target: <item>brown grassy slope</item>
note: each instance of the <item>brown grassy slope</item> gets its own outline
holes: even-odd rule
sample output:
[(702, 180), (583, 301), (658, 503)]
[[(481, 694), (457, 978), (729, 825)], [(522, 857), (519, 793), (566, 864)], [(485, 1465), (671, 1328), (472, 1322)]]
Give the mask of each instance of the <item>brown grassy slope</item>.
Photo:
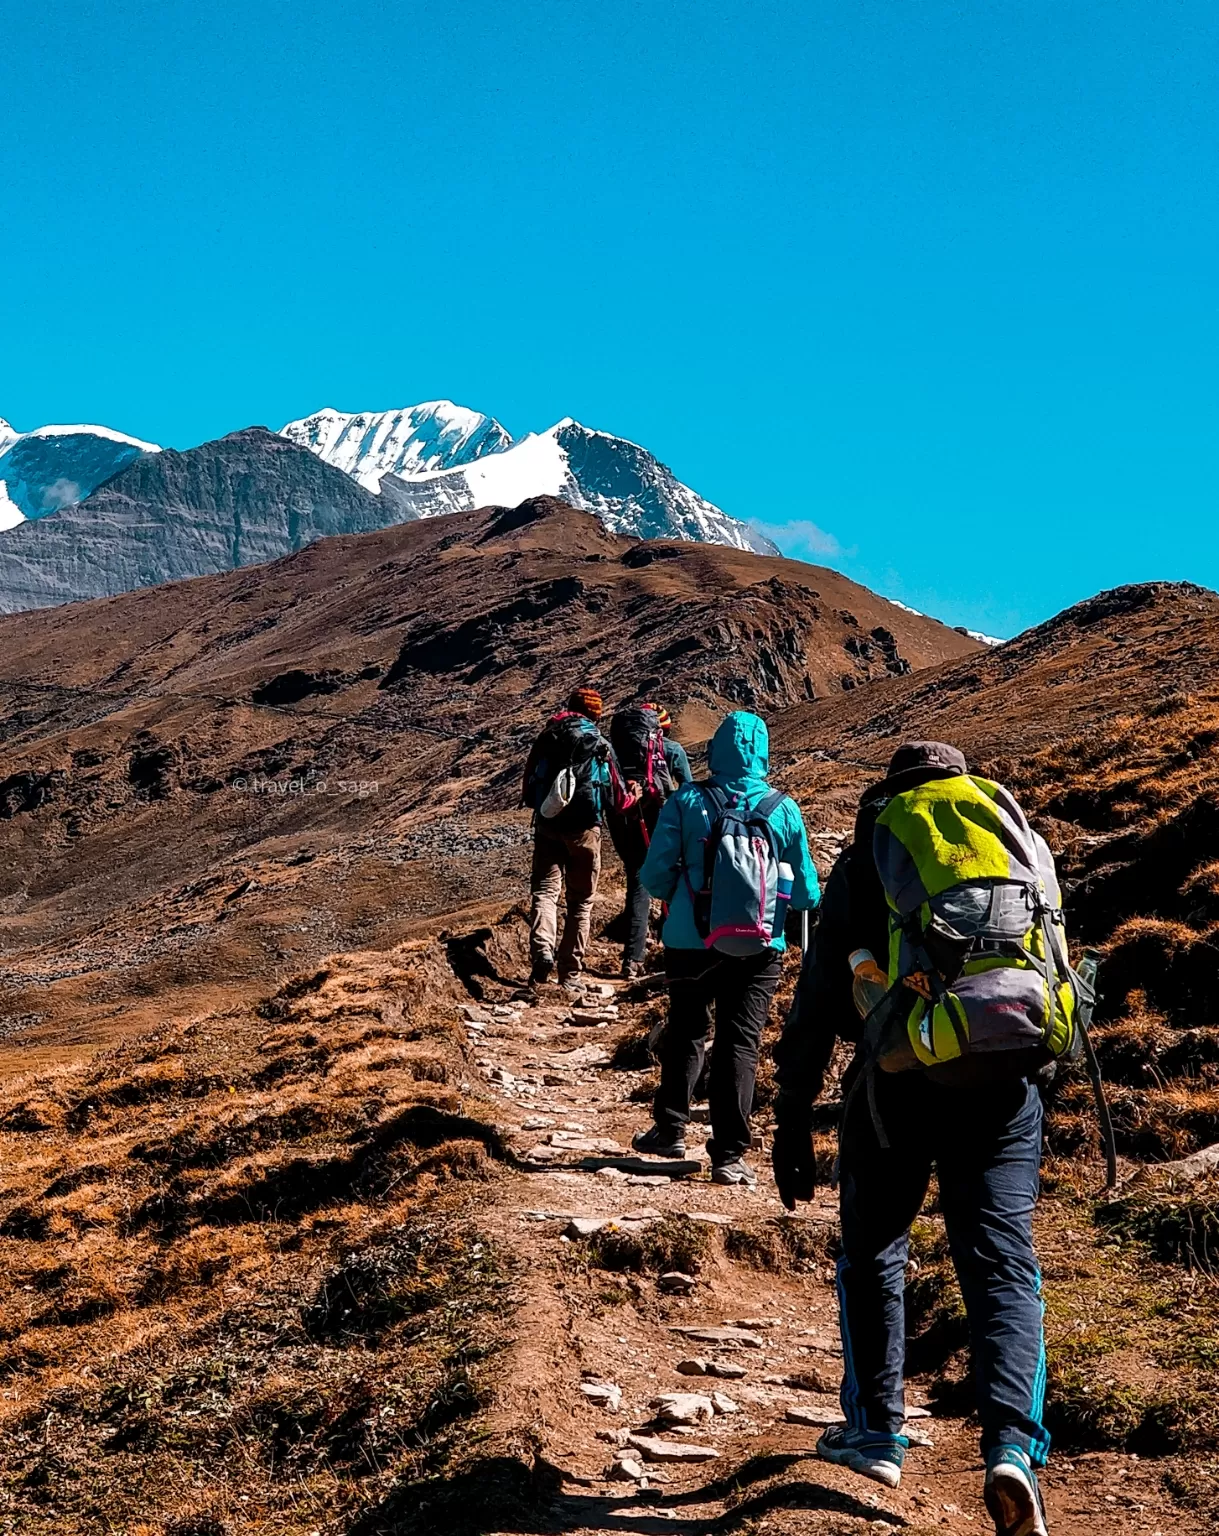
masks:
[[(1097, 1040), (1128, 1184), (1119, 1200), (1097, 1204), (1097, 1129), (1090, 1088), (1076, 1068), (1060, 1082), (1050, 1115), (1046, 1194), (1039, 1213), (1039, 1246), (1046, 1272), (1050, 1369), (1049, 1420), (1062, 1451), (1106, 1447), (1156, 1456), (1183, 1449), (1193, 1458), (1165, 1470), (1165, 1486), (1193, 1508), (1213, 1510), (1219, 1423), (1213, 1369), (1219, 1331), (1219, 1294), (1210, 1275), (1219, 1257), (1219, 1179), (1188, 1185), (1155, 1171), (1155, 1164), (1219, 1141), (1219, 943), (1219, 596), (1189, 585), (1153, 584), (1100, 594), (989, 654), (882, 684), (863, 695), (794, 709), (775, 722), (776, 754), (805, 805), (846, 831), (860, 790), (878, 777), (900, 740), (926, 736), (956, 742), (976, 768), (1010, 785), (1056, 851), (1073, 937), (1105, 952)], [(960, 1303), (947, 1261), (929, 1256), (914, 1291), (916, 1350), (935, 1344), (933, 1393), (947, 1403), (968, 1401), (967, 1368), (964, 1331)]]
[(479, 1238), (469, 1194), (488, 1178), (501, 1151), (495, 1130), (471, 1115), (453, 999), (464, 994), (438, 945), (421, 941), (387, 954), (343, 955), (257, 1007), (229, 1008), (133, 1040), (85, 1065), (8, 1075), (0, 1092), (1, 1224), (6, 1274), (0, 1292), (1, 1515), (22, 1530), (308, 1531), (377, 1504), (395, 1470), (426, 1467), (483, 1399), (483, 1361), (498, 1348), (498, 1318), (509, 1304), (507, 1263)]
[(737, 700), (769, 707), (978, 649), (951, 629), (904, 612), (831, 571), (711, 546), (637, 543), (609, 535), (594, 517), (545, 500), (326, 540), (271, 565), (0, 620), (0, 967), (0, 1034), (105, 1006), (125, 1028), (145, 998), (183, 994), (186, 1011), (212, 1005), (217, 984), (263, 985), (268, 974), (288, 974), (328, 949), (395, 942), (420, 920), (476, 899), (520, 889), (526, 828), (511, 808), (529, 736), (572, 683), (593, 678), (613, 701), (663, 684), (668, 703), (697, 722)]
[[(1219, 1139), (1219, 668), (1219, 596), (1188, 584), (1151, 584), (1102, 594), (986, 655), (878, 686), (866, 695), (790, 711), (776, 725), (775, 740), (791, 781), (846, 819), (850, 804), (902, 739), (921, 736), (955, 741), (979, 770), (1001, 779), (1016, 792), (1057, 853), (1072, 934), (1106, 951), (1098, 1044), (1112, 1091), (1120, 1148), (1134, 1158), (1165, 1159)], [(1061, 1151), (1092, 1132), (1083, 1085), (1066, 1088), (1055, 1137)]]

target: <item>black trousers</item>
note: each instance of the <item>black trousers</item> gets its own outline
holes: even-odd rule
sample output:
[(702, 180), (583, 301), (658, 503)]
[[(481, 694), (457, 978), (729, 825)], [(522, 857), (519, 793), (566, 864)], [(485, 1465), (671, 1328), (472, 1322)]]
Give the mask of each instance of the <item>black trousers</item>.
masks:
[(754, 956), (732, 957), (712, 951), (665, 948), (665, 965), (670, 997), (669, 1019), (658, 1049), (662, 1077), (654, 1102), (654, 1121), (663, 1130), (677, 1135), (688, 1122), (692, 1092), (702, 1070), (714, 1012), (715, 1034), (709, 1068), (709, 1102), (712, 1133), (707, 1150), (716, 1167), (740, 1158), (751, 1145), (750, 1120), (760, 1042), (780, 974), (781, 954), (771, 948)]
[(659, 817), (660, 802), (620, 815), (611, 815), (608, 820), (612, 841), (623, 864), (626, 878), (625, 913), (626, 937), (623, 956), (624, 962), (642, 962), (646, 955), (652, 897), (638, 877), (646, 857), (651, 834)]

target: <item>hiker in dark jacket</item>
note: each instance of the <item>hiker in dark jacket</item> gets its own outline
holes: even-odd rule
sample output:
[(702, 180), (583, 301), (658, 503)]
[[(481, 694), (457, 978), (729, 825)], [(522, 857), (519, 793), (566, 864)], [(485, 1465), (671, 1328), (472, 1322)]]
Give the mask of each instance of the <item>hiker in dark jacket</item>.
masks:
[[(601, 861), (601, 821), (608, 810), (624, 815), (639, 799), (638, 785), (625, 785), (612, 751), (598, 729), (603, 707), (600, 693), (590, 686), (576, 689), (533, 745), (525, 767), (522, 802), (534, 811), (534, 842), (531, 872), (531, 983), (537, 986), (549, 980), (557, 964), (559, 982), (574, 991), (587, 947)], [(569, 803), (555, 810), (551, 797), (560, 771), (571, 767), (575, 789)], [(561, 939), (557, 942), (559, 896), (566, 880), (566, 913)]]
[[(841, 1401), (847, 1424), (828, 1429), (818, 1443), (818, 1454), (894, 1488), (900, 1480), (904, 1451), (904, 1283), (910, 1227), (921, 1209), (935, 1168), (948, 1239), (967, 1309), (986, 1464), (985, 1498), (999, 1536), (1044, 1536), (1046, 1528), (1035, 1472), (1045, 1461), (1050, 1439), (1041, 1421), (1045, 1379), (1040, 1278), (1032, 1240), (1032, 1216), (1039, 1185), (1042, 1109), (1035, 1085), (1025, 1077), (955, 1087), (934, 1081), (923, 1071), (871, 1071), (876, 1115), (868, 1091), (849, 1091), (862, 1066), (858, 1052), (844, 1083), (847, 1105), (840, 1131), (839, 1164), (842, 1255), (837, 1268), (844, 1361)], [(868, 948), (884, 965), (888, 947), (887, 903), (872, 851), (875, 821), (893, 797), (919, 785), (968, 772), (963, 754), (944, 743), (919, 742), (897, 750), (884, 780), (864, 793), (852, 844), (831, 875), (817, 933), (779, 1049), (773, 1172), (786, 1208), (813, 1197), (815, 1181), (810, 1139), (811, 1112), (837, 1037), (858, 1046), (862, 1024), (851, 1000), (851, 952)], [(878, 1122), (890, 1145), (881, 1146)]]
[[(858, 807), (853, 840), (840, 854), (827, 881), (789, 1017), (775, 1049), (776, 1079), (783, 1102), (777, 1115), (779, 1136), (793, 1135), (795, 1139), (786, 1156), (799, 1159), (801, 1178), (811, 1178), (811, 1154), (801, 1128), (824, 1085), (824, 1077), (838, 1039), (858, 1047), (863, 1025), (853, 1001), (850, 956), (861, 948), (870, 950), (883, 967), (887, 962), (889, 939), (889, 911), (873, 858), (872, 841), (876, 818), (887, 797), (879, 785), (865, 792)], [(843, 1093), (849, 1090), (853, 1077), (849, 1067), (843, 1082)]]
[[(670, 904), (663, 932), (670, 1001), (669, 1018), (659, 1046), (661, 1081), (653, 1104), (654, 1126), (633, 1139), (636, 1150), (664, 1157), (684, 1156), (692, 1090), (701, 1073), (714, 1011), (715, 1039), (709, 1070), (709, 1099), (712, 1133), (708, 1146), (715, 1183), (753, 1185), (757, 1180), (743, 1157), (751, 1143), (750, 1121), (759, 1045), (779, 975), (785, 940), (781, 926), (761, 952), (733, 956), (708, 945), (695, 910), (694, 883), (702, 884), (704, 846), (712, 828), (707, 789), (714, 788), (736, 804), (752, 809), (768, 799), (768, 731), (760, 717), (744, 711), (730, 713), (719, 727), (709, 749), (710, 785), (686, 784), (668, 799), (658, 821), (640, 877), (652, 895)], [(801, 813), (793, 800), (784, 796), (769, 816), (781, 860), (791, 868), (791, 911), (807, 910), (817, 905), (819, 888)]]
[[(606, 821), (626, 876), (626, 890), (623, 917), (626, 929), (621, 975), (628, 980), (644, 972), (652, 896), (639, 878), (654, 830), (667, 796), (692, 778), (686, 753), (679, 743), (671, 739), (672, 720), (665, 708), (651, 700), (637, 706), (629, 706), (615, 717), (616, 726), (621, 719), (630, 735), (632, 726), (659, 733), (659, 772), (649, 776), (646, 763), (634, 764), (620, 757), (618, 761), (623, 772), (638, 772), (642, 794), (637, 804), (623, 814), (611, 810)], [(611, 727), (611, 743), (622, 745)]]

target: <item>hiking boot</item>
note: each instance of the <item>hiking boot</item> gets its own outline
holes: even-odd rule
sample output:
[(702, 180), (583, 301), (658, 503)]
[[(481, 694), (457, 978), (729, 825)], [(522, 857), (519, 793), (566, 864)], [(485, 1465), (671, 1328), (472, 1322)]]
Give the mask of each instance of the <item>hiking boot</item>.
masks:
[(530, 976), (530, 984), (534, 986), (546, 984), (550, 979), (554, 969), (554, 959), (548, 955), (540, 955), (533, 960)]
[(714, 1184), (728, 1186), (741, 1186), (755, 1190), (757, 1183), (756, 1174), (743, 1158), (739, 1158), (712, 1167), (711, 1179)]
[(843, 1424), (830, 1426), (818, 1440), (816, 1448), (818, 1456), (836, 1465), (840, 1465), (891, 1488), (897, 1488), (900, 1483), (905, 1452), (910, 1442), (903, 1436), (853, 1429)]
[(996, 1536), (1047, 1536), (1044, 1506), (1036, 1476), (1026, 1453), (1017, 1447), (1001, 1446), (989, 1453), (984, 1488), (985, 1505), (994, 1522)]
[(631, 1145), (635, 1151), (651, 1156), (669, 1159), (681, 1159), (685, 1157), (686, 1147), (684, 1139), (681, 1134), (668, 1132), (654, 1124), (649, 1130), (638, 1133), (633, 1137)]
[(620, 973), (621, 978), (625, 980), (633, 980), (643, 975), (643, 965), (640, 961), (625, 960), (622, 965)]

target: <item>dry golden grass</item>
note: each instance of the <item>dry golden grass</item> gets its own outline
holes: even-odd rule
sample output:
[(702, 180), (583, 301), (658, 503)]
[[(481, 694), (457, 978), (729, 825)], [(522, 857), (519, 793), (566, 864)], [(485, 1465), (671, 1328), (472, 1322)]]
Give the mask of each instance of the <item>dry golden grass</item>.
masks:
[(60, 1067), (11, 1080), (0, 1094), (0, 1234), (5, 1262), (0, 1283), (0, 1432), (7, 1443), (0, 1513), (23, 1530), (80, 1531), (104, 1510), (107, 1529), (305, 1531), (376, 1508), (398, 1472), (425, 1467), (450, 1430), (481, 1401), (480, 1362), (498, 1346), (492, 1319), (504, 1303), (502, 1267), (468, 1220), (468, 1183), (493, 1177), (500, 1148), (494, 1131), (460, 1112), (461, 1048), (452, 1022), (457, 985), (438, 946), (420, 943), (385, 955), (354, 955), (286, 986), (255, 1010), (229, 1010), (128, 1043), (85, 1066)]

